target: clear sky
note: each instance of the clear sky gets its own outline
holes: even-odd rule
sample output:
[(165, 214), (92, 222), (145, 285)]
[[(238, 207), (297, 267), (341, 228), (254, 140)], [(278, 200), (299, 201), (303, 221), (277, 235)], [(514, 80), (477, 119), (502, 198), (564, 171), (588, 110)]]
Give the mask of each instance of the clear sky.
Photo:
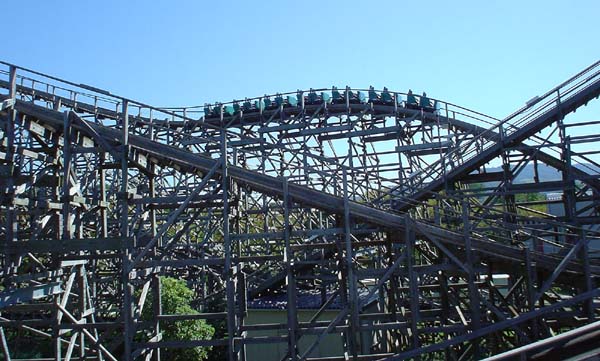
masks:
[(399, 91), (414, 90), (498, 117), (504, 117), (534, 96), (544, 92), (600, 58), (600, 0), (559, 1), (383, 1), (288, 1), (284, 0), (234, 1), (40, 1), (5, 1), (2, 7), (3, 36), (0, 59), (70, 80), (104, 88), (116, 94), (158, 106), (194, 105), (306, 88), (340, 86), (388, 88)]

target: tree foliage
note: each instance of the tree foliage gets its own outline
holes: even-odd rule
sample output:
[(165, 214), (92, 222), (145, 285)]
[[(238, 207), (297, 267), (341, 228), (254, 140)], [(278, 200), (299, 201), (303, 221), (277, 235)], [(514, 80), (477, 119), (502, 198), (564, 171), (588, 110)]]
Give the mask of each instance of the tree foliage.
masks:
[[(162, 313), (172, 315), (192, 315), (200, 313), (191, 307), (191, 303), (194, 297), (193, 291), (187, 287), (185, 281), (167, 277), (161, 277), (161, 291)], [(202, 340), (211, 339), (214, 333), (214, 328), (203, 320), (185, 320), (183, 321), (178, 321), (163, 325), (162, 330), (163, 336), (163, 340), (168, 341), (195, 340)], [(194, 347), (196, 348), (178, 349), (166, 349), (163, 351), (165, 359), (176, 361), (191, 361), (204, 360), (207, 358), (210, 348), (206, 347)], [(147, 318), (151, 318), (152, 305), (151, 304), (144, 308), (144, 312)]]

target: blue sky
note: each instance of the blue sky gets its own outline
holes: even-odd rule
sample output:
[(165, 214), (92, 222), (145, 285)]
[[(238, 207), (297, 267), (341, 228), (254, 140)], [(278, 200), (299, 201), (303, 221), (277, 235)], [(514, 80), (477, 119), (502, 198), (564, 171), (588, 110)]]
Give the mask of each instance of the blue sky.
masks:
[(414, 90), (498, 117), (507, 115), (533, 96), (542, 93), (600, 58), (598, 18), (600, 2), (596, 0), (568, 1), (359, 1), (123, 1), (23, 1), (3, 3), (3, 44), (0, 51), (0, 59), (70, 80), (100, 87), (120, 95), (158, 106), (194, 105), (293, 90), (300, 88), (341, 86), (388, 88), (399, 91)]

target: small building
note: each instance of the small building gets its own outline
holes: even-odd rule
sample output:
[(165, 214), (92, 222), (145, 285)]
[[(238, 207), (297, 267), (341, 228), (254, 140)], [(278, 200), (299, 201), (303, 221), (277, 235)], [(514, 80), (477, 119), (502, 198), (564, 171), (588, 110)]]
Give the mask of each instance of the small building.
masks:
[[(280, 294), (262, 296), (249, 301), (247, 318), (245, 320), (246, 325), (287, 324), (287, 296), (284, 292)], [(330, 295), (322, 295), (318, 290), (302, 291), (297, 296), (297, 317), (299, 323), (309, 322), (324, 303), (324, 299), (329, 298)], [(279, 361), (283, 359), (287, 351), (287, 343), (277, 343), (256, 345), (250, 344), (246, 346), (246, 360)], [(343, 339), (340, 333), (327, 334), (308, 357), (325, 357), (344, 356)], [(339, 295), (319, 316), (315, 321), (328, 323), (337, 317), (342, 308)], [(318, 338), (319, 334), (301, 335), (298, 345), (300, 354), (304, 353)], [(257, 331), (248, 331), (248, 337), (265, 336), (287, 336), (288, 332), (286, 327), (277, 330)], [(359, 340), (362, 350), (369, 350), (373, 342), (373, 332), (362, 332)], [(376, 308), (376, 295), (365, 301), (367, 291), (359, 296), (360, 302), (364, 302), (367, 310)]]

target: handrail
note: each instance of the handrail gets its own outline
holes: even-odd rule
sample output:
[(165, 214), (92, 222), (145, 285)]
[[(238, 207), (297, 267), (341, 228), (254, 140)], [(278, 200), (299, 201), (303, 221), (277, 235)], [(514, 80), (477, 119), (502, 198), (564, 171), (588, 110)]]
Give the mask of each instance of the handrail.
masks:
[[(119, 105), (126, 101), (129, 105), (143, 109), (151, 110), (163, 113), (173, 117), (177, 117), (184, 121), (199, 121), (195, 119), (165, 109), (149, 105), (145, 103), (121, 96), (113, 94), (108, 91), (81, 83), (76, 83), (26, 68), (2, 61), (0, 61), (0, 64), (18, 69), (52, 80), (71, 86), (77, 89), (72, 89), (36, 79), (19, 74), (16, 76), (20, 79), (31, 81), (35, 83), (72, 93), (72, 95), (103, 100), (114, 104)], [(205, 124), (204, 126), (218, 130), (222, 128), (211, 124)], [(0, 70), (0, 73), (7, 74), (6, 71)], [(86, 91), (76, 90), (78, 89), (84, 89)], [(89, 94), (89, 91), (94, 92)], [(98, 95), (92, 94), (97, 93)]]
[[(494, 144), (491, 136), (497, 129), (500, 136), (509, 136), (513, 134), (518, 130), (520, 126), (526, 125), (538, 118), (542, 114), (544, 114), (554, 108), (556, 102), (559, 107), (561, 99), (570, 99), (576, 92), (591, 82), (600, 78), (600, 60), (577, 74), (545, 94), (541, 97), (517, 111), (467, 142), (453, 149), (445, 154), (438, 160), (432, 164), (425, 172), (421, 172), (411, 179), (411, 183), (416, 184), (423, 185), (425, 180), (443, 175), (445, 168), (450, 164), (461, 165), (472, 159), (482, 151), (486, 150)], [(592, 71), (594, 71), (594, 73), (575, 84), (571, 84)], [(479, 142), (484, 145), (481, 148), (473, 147)], [(560, 91), (567, 86), (570, 86), (561, 95)], [(508, 128), (505, 133), (503, 126), (508, 125)], [(410, 187), (414, 189), (417, 187)]]
[[(155, 112), (149, 121), (157, 120), (153, 123), (148, 123), (142, 118), (129, 124), (134, 127), (141, 122), (147, 127), (151, 127), (156, 131), (167, 131), (171, 136), (173, 141), (195, 137), (191, 134), (171, 127), (170, 123), (176, 121), (192, 121), (200, 127), (212, 129), (218, 131), (224, 131), (218, 124), (211, 124), (200, 119), (190, 118), (191, 113), (196, 114), (203, 112), (194, 110), (202, 106), (182, 108), (164, 108), (151, 106), (147, 104), (113, 94), (108, 91), (91, 86), (66, 80), (6, 62), (0, 61), (0, 64), (22, 70), (17, 75), (20, 82), (20, 87), (28, 87), (24, 82), (31, 82), (31, 94), (34, 98), (39, 92), (50, 91), (54, 94), (57, 90), (68, 93), (67, 98), (77, 104), (86, 104), (97, 107), (97, 101), (104, 101), (116, 110), (110, 110), (117, 116), (121, 111), (120, 106), (126, 102), (129, 107), (138, 108), (138, 113), (145, 112)], [(444, 105), (446, 111), (461, 116), (466, 117), (489, 124), (494, 119), (483, 114), (453, 104), (430, 98), (431, 101), (437, 101)], [(349, 167), (336, 161), (297, 149), (292, 151), (303, 154), (321, 163), (327, 163), (335, 169), (335, 173), (340, 173)], [(380, 95), (384, 90), (393, 95), (393, 102), (397, 102), (404, 93), (394, 92), (388, 90), (360, 89), (347, 88), (338, 89), (343, 95), (350, 91), (355, 92), (362, 92), (375, 91)], [(387, 183), (389, 187), (397, 183), (393, 180), (377, 175), (369, 174), (371, 179), (376, 178), (378, 182)], [(162, 114), (168, 117), (165, 124), (159, 124), (156, 114)], [(245, 139), (245, 135), (226, 130), (231, 137)], [(307, 93), (311, 91), (319, 92), (332, 90), (329, 88), (319, 88), (301, 92)], [(297, 94), (298, 91), (280, 93), (270, 96)], [(354, 169), (354, 174), (368, 174), (367, 170), (363, 171)], [(243, 149), (241, 151), (250, 154), (257, 154)], [(8, 72), (0, 69), (0, 74), (8, 74)], [(135, 112), (130, 111), (129, 114), (133, 117)], [(250, 99), (263, 99), (264, 96)]]
[(543, 95), (539, 97), (536, 101), (526, 105), (508, 116), (504, 119), (510, 119), (530, 108), (540, 101), (553, 93), (554, 93), (567, 84), (580, 77), (584, 74), (597, 67), (600, 66), (600, 60), (599, 60), (584, 69), (570, 78), (566, 80), (552, 89), (548, 91)]
[[(245, 101), (252, 101), (279, 96), (295, 95), (299, 93), (307, 94), (312, 91), (317, 92), (327, 92), (332, 90), (332, 88), (313, 88), (306, 90), (300, 90), (285, 92), (281, 92), (267, 95), (235, 100), (227, 102), (212, 103), (208, 103), (204, 105), (195, 105), (183, 107), (157, 107), (129, 98), (115, 94), (109, 91), (82, 83), (77, 83), (50, 75), (4, 61), (0, 61), (1, 65), (13, 67), (38, 76), (73, 87), (72, 89), (29, 77), (19, 75), (19, 77), (37, 83), (66, 91), (89, 98), (96, 98), (112, 102), (115, 104), (119, 104), (126, 100), (130, 105), (162, 112), (182, 119), (188, 121), (199, 121), (176, 112), (184, 112), (191, 111), (195, 113), (203, 113), (203, 108), (207, 105), (228, 105)], [(451, 112), (457, 109), (456, 113), (461, 114), (480, 121), (498, 120), (497, 119), (476, 111), (439, 99), (428, 97), (432, 101), (448, 107)], [(378, 95), (386, 91), (394, 96), (394, 101), (403, 96), (407, 96), (407, 93), (395, 91), (345, 87), (337, 89), (343, 94), (346, 90), (357, 92), (364, 92), (375, 91)], [(211, 124), (205, 124), (205, 126), (219, 128)], [(7, 72), (0, 70), (0, 74)], [(414, 94), (418, 98), (421, 96)]]

